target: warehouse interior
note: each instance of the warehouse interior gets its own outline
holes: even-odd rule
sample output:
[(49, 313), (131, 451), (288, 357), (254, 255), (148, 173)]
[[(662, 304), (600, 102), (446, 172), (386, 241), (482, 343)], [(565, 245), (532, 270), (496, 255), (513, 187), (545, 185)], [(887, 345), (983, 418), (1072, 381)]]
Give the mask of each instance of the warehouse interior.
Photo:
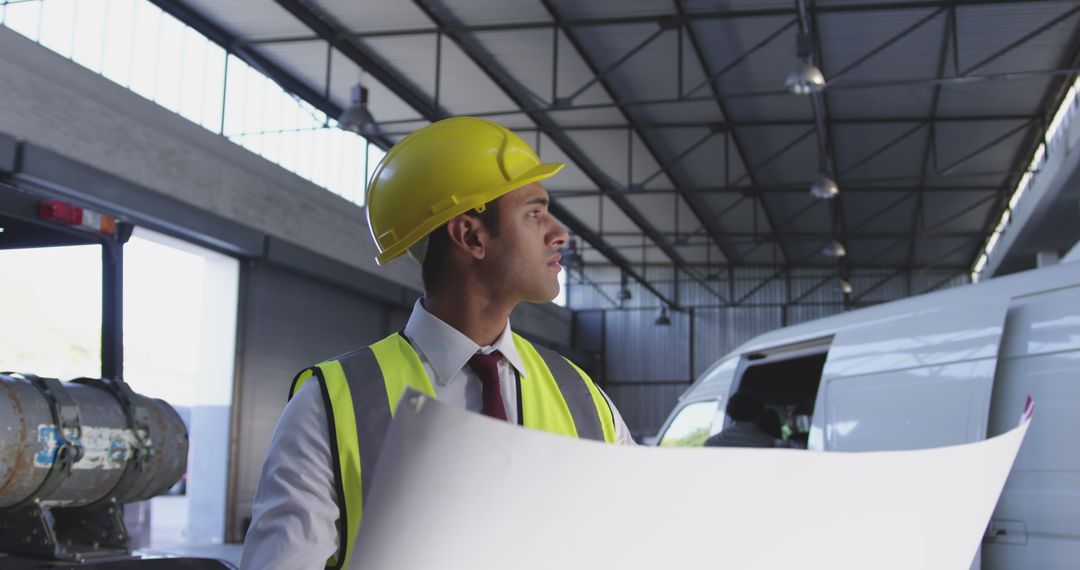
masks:
[[(454, 116), (482, 116), (515, 131), (543, 160), (567, 165), (543, 186), (551, 195), (550, 212), (571, 234), (562, 254), (561, 295), (551, 304), (521, 304), (511, 317), (513, 330), (572, 359), (610, 397), (638, 444), (655, 444), (687, 389), (721, 359), (760, 334), (896, 301), (1080, 260), (1080, 162), (1075, 155), (1080, 57), (1080, 2), (1070, 0), (364, 0), (0, 0), (0, 312), (12, 326), (0, 330), (0, 369), (58, 378), (123, 378), (135, 392), (172, 403), (186, 424), (191, 444), (183, 482), (166, 495), (124, 507), (134, 546), (238, 562), (267, 448), (297, 371), (402, 330), (422, 289), (419, 265), (406, 259), (380, 266), (366, 215), (366, 184), (390, 147), (417, 129)], [(42, 201), (56, 201), (116, 221), (109, 234), (42, 227)], [(804, 363), (817, 391), (825, 353)], [(1059, 530), (1080, 542), (1080, 527)]]

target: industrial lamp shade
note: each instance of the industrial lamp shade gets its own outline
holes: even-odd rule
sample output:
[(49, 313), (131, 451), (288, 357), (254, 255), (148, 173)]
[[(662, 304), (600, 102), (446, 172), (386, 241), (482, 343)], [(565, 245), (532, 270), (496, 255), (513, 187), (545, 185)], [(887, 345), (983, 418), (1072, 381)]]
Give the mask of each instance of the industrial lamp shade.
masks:
[(844, 245), (838, 241), (833, 241), (823, 249), (822, 253), (828, 257), (837, 258), (846, 256), (846, 249)]
[(668, 314), (666, 306), (661, 306), (658, 316), (655, 322), (656, 326), (670, 326), (671, 322)]
[(840, 191), (838, 184), (831, 177), (821, 174), (815, 180), (811, 186), (810, 192), (812, 197), (822, 200), (828, 200), (834, 198)]
[(845, 294), (851, 294), (853, 291), (853, 286), (847, 280), (841, 279), (839, 286), (841, 292)]
[(785, 84), (788, 90), (792, 93), (802, 95), (816, 93), (822, 91), (826, 85), (825, 77), (820, 69), (803, 59), (799, 59), (788, 74)]
[(377, 123), (367, 107), (368, 90), (359, 83), (351, 88), (351, 105), (342, 112), (338, 119), (339, 128), (362, 135), (373, 135), (377, 133)]

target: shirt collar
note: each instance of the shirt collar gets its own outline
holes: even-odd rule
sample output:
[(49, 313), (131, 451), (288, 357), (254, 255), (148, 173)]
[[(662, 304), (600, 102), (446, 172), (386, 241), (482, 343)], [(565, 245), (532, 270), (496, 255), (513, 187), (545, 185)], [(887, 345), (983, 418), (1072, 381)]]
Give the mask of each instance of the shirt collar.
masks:
[(499, 339), (490, 346), (481, 347), (465, 335), (426, 310), (421, 301), (417, 300), (404, 330), (413, 347), (427, 360), (434, 374), (433, 380), (444, 386), (465, 366), (472, 355), (478, 352), (487, 354), (497, 349), (521, 376), (525, 376), (525, 367), (515, 344), (509, 321)]

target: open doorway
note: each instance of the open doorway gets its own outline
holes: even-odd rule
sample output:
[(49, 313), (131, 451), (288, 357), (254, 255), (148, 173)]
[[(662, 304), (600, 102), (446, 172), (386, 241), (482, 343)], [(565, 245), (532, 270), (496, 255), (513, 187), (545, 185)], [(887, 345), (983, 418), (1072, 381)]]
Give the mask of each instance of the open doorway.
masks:
[(154, 551), (216, 555), (215, 545), (224, 543), (226, 498), (236, 337), (239, 272), (239, 260), (201, 247), (138, 227), (125, 247), (124, 286), (125, 378), (136, 392), (170, 402), (185, 421), (189, 434), (188, 470), (184, 478), (168, 494), (154, 498), (140, 507), (143, 512), (144, 547)]

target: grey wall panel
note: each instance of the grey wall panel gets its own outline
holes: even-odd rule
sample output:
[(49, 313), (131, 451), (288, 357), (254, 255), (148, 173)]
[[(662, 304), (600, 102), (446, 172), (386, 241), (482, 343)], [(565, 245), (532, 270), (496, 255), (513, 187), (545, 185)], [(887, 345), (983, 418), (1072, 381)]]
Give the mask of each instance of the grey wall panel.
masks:
[(961, 285), (967, 282), (968, 276), (964, 273), (956, 274), (953, 272), (942, 272), (930, 272), (914, 276), (912, 279), (912, 294), (916, 295), (924, 293)]
[(788, 296), (786, 285), (785, 272), (779, 269), (751, 267), (753, 268), (738, 268), (734, 269), (735, 281), (734, 288), (735, 297), (733, 301), (740, 304), (781, 304), (787, 302)]
[(842, 312), (842, 307), (838, 305), (794, 305), (785, 308), (786, 323), (790, 326), (804, 322), (826, 317)]
[(540, 304), (520, 303), (511, 315), (510, 319), (512, 330), (542, 345), (555, 349), (562, 349), (570, 347), (572, 335), (572, 312), (551, 303)]
[(573, 343), (576, 348), (586, 351), (599, 352), (603, 352), (603, 327), (604, 313), (596, 311), (582, 311), (574, 314), (574, 332)]
[(850, 283), (853, 287), (853, 296), (861, 303), (877, 303), (890, 301), (908, 296), (908, 281), (906, 273), (889, 270), (860, 270), (852, 272)]
[(615, 404), (631, 431), (640, 442), (641, 436), (651, 436), (657, 432), (670, 411), (674, 408), (679, 396), (688, 388), (689, 384), (678, 384), (630, 385), (610, 385), (604, 389)]
[(790, 277), (791, 291), (791, 300), (804, 304), (825, 303), (833, 303), (840, 307), (843, 301), (843, 294), (840, 289), (840, 280), (836, 271), (820, 269), (802, 269), (792, 272)]
[(714, 309), (700, 309), (696, 311), (695, 334), (695, 377), (703, 372), (717, 360), (751, 338), (782, 326), (780, 307), (751, 307), (749, 308)]
[(655, 325), (655, 310), (613, 311), (606, 313), (605, 334), (605, 346), (607, 379), (608, 385), (623, 382), (659, 381), (690, 381), (689, 318), (687, 313), (669, 312), (670, 326)]
[(255, 489), (272, 432), (286, 401), (291, 380), (299, 370), (325, 359), (371, 343), (387, 333), (388, 315), (384, 307), (344, 291), (255, 262), (250, 262), (243, 265), (240, 337), (238, 351), (238, 373), (234, 413), (236, 442), (228, 535), (230, 540), (241, 540), (245, 521), (249, 517)]

